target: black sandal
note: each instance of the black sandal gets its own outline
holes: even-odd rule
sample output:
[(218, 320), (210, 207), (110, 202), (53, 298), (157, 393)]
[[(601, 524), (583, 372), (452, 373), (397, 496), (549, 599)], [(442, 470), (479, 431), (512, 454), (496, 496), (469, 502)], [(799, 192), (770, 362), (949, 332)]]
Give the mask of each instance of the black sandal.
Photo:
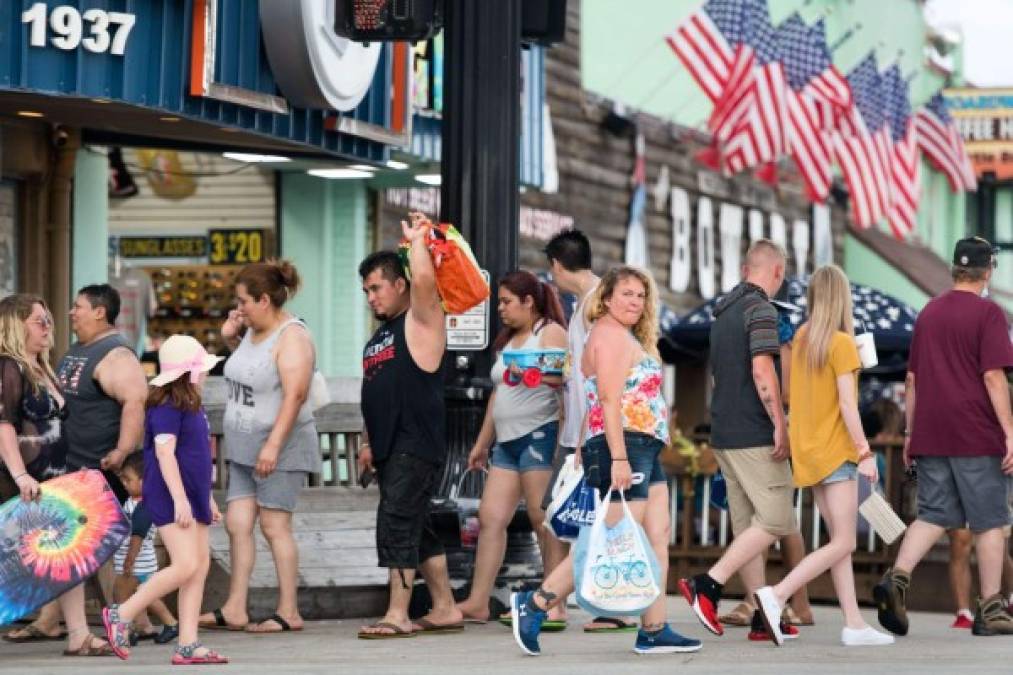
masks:
[(220, 607), (212, 611), (214, 618), (214, 622), (206, 621), (201, 621), (197, 624), (199, 629), (218, 630), (223, 630), (237, 632), (245, 630), (245, 625), (233, 624), (228, 623)]

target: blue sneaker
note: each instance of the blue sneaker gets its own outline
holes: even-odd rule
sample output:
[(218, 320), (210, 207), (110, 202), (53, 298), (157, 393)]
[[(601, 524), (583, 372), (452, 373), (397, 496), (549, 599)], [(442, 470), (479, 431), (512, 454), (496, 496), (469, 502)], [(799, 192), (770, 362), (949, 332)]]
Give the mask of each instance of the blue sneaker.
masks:
[(634, 653), (641, 654), (689, 653), (699, 651), (702, 646), (701, 641), (683, 636), (676, 632), (666, 623), (662, 630), (652, 633), (640, 629), (638, 633), (634, 649)]
[(511, 607), (512, 629), (515, 640), (520, 648), (528, 655), (536, 656), (540, 654), (540, 647), (537, 640), (547, 612), (539, 610), (530, 602), (534, 592), (527, 592), (515, 592), (511, 594)]

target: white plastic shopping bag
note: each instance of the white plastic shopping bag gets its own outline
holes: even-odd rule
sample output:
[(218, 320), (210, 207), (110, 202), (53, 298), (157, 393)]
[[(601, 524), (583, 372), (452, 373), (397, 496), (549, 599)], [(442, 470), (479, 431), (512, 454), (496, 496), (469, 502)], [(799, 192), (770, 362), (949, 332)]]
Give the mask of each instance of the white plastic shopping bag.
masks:
[(611, 528), (605, 522), (612, 491), (610, 490), (602, 503), (598, 504), (594, 524), (581, 530), (574, 556), (575, 585), (578, 604), (593, 616), (641, 615), (661, 594), (661, 577), (660, 566), (643, 529), (633, 518), (626, 503), (622, 497), (623, 517)]
[(576, 542), (581, 528), (593, 524), (596, 501), (596, 491), (587, 485), (582, 467), (575, 465), (574, 456), (570, 455), (566, 459), (553, 490), (553, 500), (547, 509), (545, 522), (549, 532), (562, 541)]

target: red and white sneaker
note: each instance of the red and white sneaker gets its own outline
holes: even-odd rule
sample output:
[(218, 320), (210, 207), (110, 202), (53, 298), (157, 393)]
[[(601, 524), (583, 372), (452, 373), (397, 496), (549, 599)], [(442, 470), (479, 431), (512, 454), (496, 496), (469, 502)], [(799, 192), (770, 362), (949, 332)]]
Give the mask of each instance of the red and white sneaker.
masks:
[[(767, 630), (758, 610), (755, 610), (752, 618), (750, 631), (747, 636), (750, 641), (771, 641), (773, 639)], [(788, 640), (799, 638), (799, 631), (797, 627), (782, 620), (779, 626), (783, 639)]]
[(973, 626), (973, 615), (967, 610), (962, 610), (958, 612), (954, 621), (951, 625), (951, 628), (958, 629), (971, 629)]
[(718, 618), (718, 606), (720, 599), (720, 595), (712, 591), (706, 591), (706, 585), (701, 583), (702, 575), (698, 575), (689, 579), (680, 579), (679, 584), (680, 591), (693, 610), (700, 622), (712, 633), (719, 636), (723, 635), (723, 627)]

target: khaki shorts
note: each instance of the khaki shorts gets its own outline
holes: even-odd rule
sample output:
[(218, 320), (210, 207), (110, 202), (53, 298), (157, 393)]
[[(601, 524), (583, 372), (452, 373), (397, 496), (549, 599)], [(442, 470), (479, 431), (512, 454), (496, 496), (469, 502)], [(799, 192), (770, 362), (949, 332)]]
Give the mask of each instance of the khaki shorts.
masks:
[(725, 480), (733, 534), (738, 535), (750, 527), (755, 526), (775, 536), (784, 536), (798, 531), (793, 503), (794, 489), (790, 467), (787, 461), (774, 461), (771, 457), (773, 446), (728, 450), (717, 450), (715, 454)]

